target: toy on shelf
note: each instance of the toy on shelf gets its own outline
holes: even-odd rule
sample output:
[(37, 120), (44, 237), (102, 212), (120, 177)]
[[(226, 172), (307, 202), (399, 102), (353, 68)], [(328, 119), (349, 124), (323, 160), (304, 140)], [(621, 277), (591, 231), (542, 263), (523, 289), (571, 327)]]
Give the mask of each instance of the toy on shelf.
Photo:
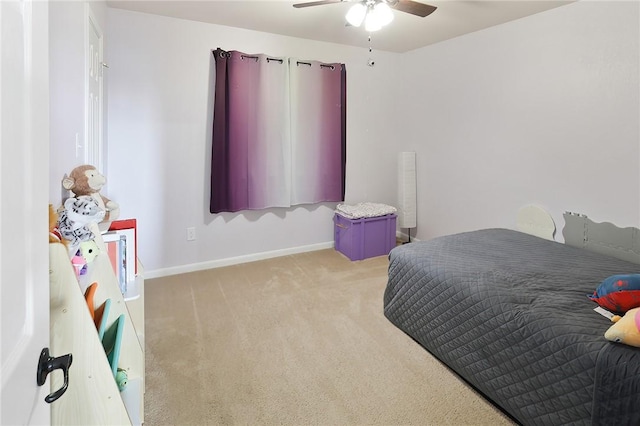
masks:
[(102, 341), (103, 347), (107, 356), (107, 358), (111, 367), (114, 378), (119, 386), (122, 384), (126, 387), (126, 377), (124, 381), (122, 375), (118, 376), (118, 364), (120, 356), (122, 340), (124, 329), (125, 318), (124, 315), (120, 315), (112, 325), (106, 329)]
[(111, 299), (106, 299), (99, 307), (95, 309), (94, 316), (95, 314), (94, 323), (98, 332), (98, 338), (102, 341), (106, 329), (106, 325), (110, 309), (111, 303)]
[(116, 377), (115, 376), (116, 383), (120, 391), (123, 391), (126, 387), (128, 383), (128, 374), (126, 370), (118, 368), (117, 370)]
[(87, 271), (88, 264), (92, 262), (96, 258), (100, 251), (98, 246), (95, 240), (83, 241), (85, 242), (80, 243), (79, 248), (76, 253), (71, 259), (71, 262), (74, 268), (77, 278), (79, 279), (81, 275), (85, 275)]
[(85, 298), (89, 311), (92, 321), (95, 317), (95, 306), (94, 299), (98, 284), (97, 282), (93, 282), (92, 284), (88, 286), (85, 292)]
[(82, 242), (93, 240), (95, 236), (88, 226), (92, 223), (99, 223), (104, 217), (105, 211), (101, 209), (93, 198), (88, 196), (81, 196), (76, 198), (69, 198), (65, 201), (64, 206), (59, 213), (58, 225), (58, 229), (62, 237), (69, 242), (68, 246), (71, 254), (76, 254)]
[(66, 246), (67, 241), (63, 239), (58, 228), (58, 223), (59, 217), (52, 204), (49, 204), (49, 243), (61, 243)]
[(106, 178), (92, 165), (82, 165), (73, 169), (69, 176), (65, 176), (62, 181), (62, 186), (67, 190), (71, 190), (76, 197), (83, 196), (89, 196), (95, 199), (98, 204), (105, 212), (105, 216), (98, 225), (101, 232), (107, 231), (111, 222), (119, 217), (119, 204), (100, 194), (100, 191), (106, 183)]
[(86, 272), (86, 268), (87, 264), (85, 258), (78, 254), (77, 254), (72, 257), (71, 262), (75, 272), (77, 278), (79, 279), (80, 275), (84, 275)]
[(79, 249), (79, 253), (85, 260), (87, 264), (91, 263), (98, 255), (101, 252), (95, 240), (84, 241), (84, 242), (80, 243)]

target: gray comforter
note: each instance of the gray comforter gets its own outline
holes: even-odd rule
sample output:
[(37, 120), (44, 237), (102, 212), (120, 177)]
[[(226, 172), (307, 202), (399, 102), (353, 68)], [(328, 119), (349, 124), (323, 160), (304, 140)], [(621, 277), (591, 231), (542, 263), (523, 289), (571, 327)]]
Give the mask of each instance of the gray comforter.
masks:
[(582, 424), (640, 425), (640, 349), (606, 341), (602, 335), (611, 324), (609, 320), (593, 311), (596, 306), (588, 297), (605, 277), (615, 274), (639, 272), (638, 265), (507, 229), (490, 229), (442, 237), (396, 247), (390, 253), (389, 278), (384, 297), (384, 313), (390, 321), (455, 371), (520, 423), (545, 425)]

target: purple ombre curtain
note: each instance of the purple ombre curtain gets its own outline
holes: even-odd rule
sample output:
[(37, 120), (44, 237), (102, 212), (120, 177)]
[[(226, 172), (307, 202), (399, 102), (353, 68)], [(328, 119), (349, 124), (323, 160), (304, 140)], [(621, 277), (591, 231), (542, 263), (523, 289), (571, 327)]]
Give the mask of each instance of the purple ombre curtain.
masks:
[(251, 55), (240, 52), (217, 49), (214, 53), (216, 66), (212, 154), (212, 165), (210, 211), (214, 213), (273, 207), (288, 207), (290, 203), (290, 144), (288, 68), (286, 59), (268, 57), (264, 55)]
[(290, 69), (292, 164), (292, 182), (291, 205), (344, 200), (345, 186), (346, 142), (346, 73), (344, 64), (325, 64), (315, 61), (301, 61), (290, 59)]
[(216, 67), (213, 129), (210, 213), (233, 212), (249, 209), (260, 209), (326, 201), (342, 201), (344, 197), (346, 139), (345, 122), (346, 73), (342, 64), (323, 64), (307, 61), (301, 68), (298, 61), (217, 49), (213, 51)]

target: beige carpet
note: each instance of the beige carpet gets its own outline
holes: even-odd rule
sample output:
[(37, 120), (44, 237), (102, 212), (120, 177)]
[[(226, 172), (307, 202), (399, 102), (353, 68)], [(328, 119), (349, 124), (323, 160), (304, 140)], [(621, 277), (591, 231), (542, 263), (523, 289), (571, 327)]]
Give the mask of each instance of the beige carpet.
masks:
[(353, 263), (335, 250), (324, 250), (257, 262), (150, 280), (145, 283), (146, 335), (146, 375), (145, 424), (150, 425), (201, 425), (212, 424), (290, 425), (509, 425), (510, 421), (384, 317), (382, 303), (388, 263), (384, 256)]

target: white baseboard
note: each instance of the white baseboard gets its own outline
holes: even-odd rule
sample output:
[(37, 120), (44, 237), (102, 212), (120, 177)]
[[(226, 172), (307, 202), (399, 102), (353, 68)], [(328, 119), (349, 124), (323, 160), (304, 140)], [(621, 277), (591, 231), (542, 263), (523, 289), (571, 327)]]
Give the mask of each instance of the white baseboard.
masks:
[(325, 249), (334, 248), (334, 241), (329, 242), (309, 245), (252, 254), (234, 257), (184, 265), (147, 271), (144, 272), (145, 279), (158, 278), (173, 275), (233, 265), (278, 257), (295, 254)]

